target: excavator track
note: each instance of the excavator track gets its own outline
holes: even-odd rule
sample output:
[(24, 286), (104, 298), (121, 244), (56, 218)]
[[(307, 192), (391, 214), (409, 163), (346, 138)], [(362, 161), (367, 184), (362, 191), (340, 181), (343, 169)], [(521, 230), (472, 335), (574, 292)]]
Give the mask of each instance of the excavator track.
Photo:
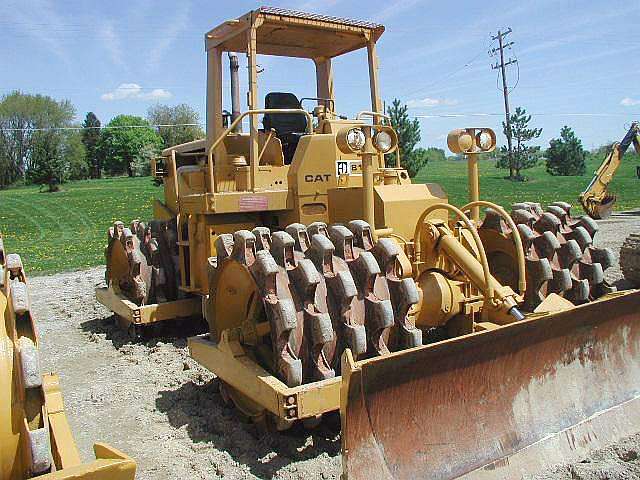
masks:
[[(571, 216), (571, 205), (565, 202), (556, 202), (551, 204), (544, 210), (538, 202), (519, 202), (512, 206), (511, 216), (516, 224), (522, 240), (526, 255), (527, 287), (524, 297), (524, 307), (531, 312), (551, 293), (558, 294), (576, 304), (586, 303), (616, 290), (605, 281), (604, 272), (613, 265), (615, 257), (610, 249), (594, 247), (593, 240), (599, 228), (596, 222), (588, 216), (575, 217)], [(499, 245), (510, 245), (503, 240), (511, 237), (511, 230), (495, 211), (487, 209), (486, 216), (479, 230), (489, 252), (490, 262), (499, 280), (515, 287), (515, 280), (499, 262), (511, 262), (515, 256), (514, 252)]]

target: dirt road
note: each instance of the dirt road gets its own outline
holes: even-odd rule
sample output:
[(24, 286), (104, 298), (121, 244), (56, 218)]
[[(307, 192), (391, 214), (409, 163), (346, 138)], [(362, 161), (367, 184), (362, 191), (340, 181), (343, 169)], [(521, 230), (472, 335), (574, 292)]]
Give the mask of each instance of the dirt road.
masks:
[[(44, 368), (60, 374), (68, 415), (83, 457), (90, 460), (93, 441), (107, 442), (134, 457), (138, 464), (138, 479), (271, 478), (338, 478), (340, 473), (340, 455), (339, 418), (331, 418), (310, 434), (300, 428), (277, 436), (266, 436), (253, 425), (242, 422), (234, 410), (224, 407), (213, 376), (189, 358), (185, 338), (195, 332), (186, 325), (177, 325), (162, 336), (145, 343), (134, 343), (115, 326), (109, 312), (95, 302), (93, 289), (103, 282), (103, 268), (31, 278), (32, 303), (41, 337)], [(615, 479), (640, 478), (640, 434), (593, 455), (584, 462), (569, 466), (561, 466), (532, 478), (541, 480), (560, 479)], [(621, 214), (601, 223), (604, 230), (597, 235), (597, 243), (617, 251), (628, 232), (640, 229), (640, 214)], [(619, 269), (613, 268), (606, 273), (609, 281), (620, 281)]]

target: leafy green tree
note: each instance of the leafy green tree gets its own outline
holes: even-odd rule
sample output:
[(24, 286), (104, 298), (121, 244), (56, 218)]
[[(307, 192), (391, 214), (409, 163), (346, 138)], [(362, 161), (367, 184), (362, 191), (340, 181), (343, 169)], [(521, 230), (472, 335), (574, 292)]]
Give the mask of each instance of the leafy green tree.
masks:
[(68, 179), (68, 171), (66, 167), (63, 151), (63, 137), (59, 132), (49, 131), (35, 132), (33, 150), (31, 154), (31, 164), (26, 173), (27, 180), (31, 183), (43, 185), (47, 186), (49, 192), (54, 192), (59, 189), (59, 185)]
[(30, 182), (48, 186), (50, 192), (57, 190), (59, 184), (67, 179), (68, 172), (67, 157), (65, 153), (68, 130), (64, 128), (70, 126), (75, 114), (75, 108), (67, 100), (57, 101), (48, 96), (24, 94), (17, 91), (3, 97), (0, 103), (0, 175), (0, 185), (5, 186), (22, 177)]
[[(399, 99), (394, 99), (391, 105), (387, 109), (387, 113), (390, 117), (390, 122), (398, 136), (401, 163), (402, 167), (406, 169), (410, 177), (414, 177), (418, 173), (420, 169), (426, 165), (428, 159), (424, 149), (414, 149), (420, 140), (420, 125), (418, 119), (410, 119), (408, 112), (408, 107), (402, 103)], [(395, 166), (396, 158), (396, 154), (386, 155), (388, 166)]]
[[(496, 167), (503, 169), (510, 169), (511, 174), (507, 178), (514, 181), (523, 181), (527, 179), (521, 174), (521, 170), (527, 169), (536, 165), (540, 158), (540, 147), (527, 145), (528, 142), (539, 137), (542, 133), (542, 128), (529, 128), (529, 123), (531, 119), (531, 115), (527, 115), (526, 110), (521, 107), (517, 107), (515, 113), (511, 114), (510, 119), (510, 127), (513, 144), (512, 158), (509, 158), (509, 153), (506, 146), (502, 146), (497, 157)], [(503, 131), (506, 137), (508, 134), (506, 122), (503, 122)]]
[(101, 124), (96, 115), (92, 112), (88, 112), (83, 123), (82, 139), (86, 152), (87, 161), (90, 166), (90, 177), (96, 179), (101, 177), (102, 165), (102, 161), (98, 149), (98, 145), (100, 137), (100, 128)]
[(105, 170), (112, 174), (121, 174), (126, 173), (130, 176), (134, 175), (132, 164), (146, 145), (158, 151), (162, 148), (162, 139), (146, 120), (138, 116), (120, 115), (113, 118), (102, 131), (98, 147), (99, 153), (102, 157)]
[(446, 161), (446, 155), (444, 150), (439, 148), (433, 147), (429, 147), (425, 149), (425, 154), (428, 162), (435, 161)]
[[(58, 161), (57, 157), (51, 155), (51, 150), (56, 151), (57, 140), (42, 134), (44, 130), (70, 126), (75, 113), (73, 106), (67, 100), (57, 101), (48, 96), (24, 94), (18, 91), (0, 97), (0, 189), (26, 177), (32, 166), (33, 158), (37, 142), (44, 142), (38, 148), (38, 156), (39, 168), (46, 159)], [(56, 130), (52, 135), (62, 135), (62, 131)], [(46, 150), (49, 154), (43, 155)]]
[(192, 141), (197, 139), (204, 138), (205, 134), (199, 125), (200, 121), (198, 113), (187, 104), (181, 104), (174, 106), (161, 105), (160, 104), (150, 107), (147, 113), (147, 119), (151, 125), (177, 125), (170, 127), (156, 127), (159, 134), (162, 138), (163, 144), (163, 148), (168, 148), (180, 144)]
[(138, 153), (132, 163), (132, 168), (133, 176), (138, 177), (148, 176), (151, 175), (151, 161), (153, 158), (158, 156), (158, 149), (154, 146), (149, 144), (143, 146)]
[(70, 180), (79, 180), (91, 178), (91, 166), (88, 161), (88, 157), (85, 145), (83, 141), (82, 133), (78, 131), (73, 131), (66, 134), (66, 139), (64, 144), (63, 153), (65, 159), (66, 167), (68, 171), (68, 176)]
[(549, 148), (546, 152), (546, 169), (548, 173), (555, 176), (584, 175), (586, 170), (585, 159), (585, 151), (582, 146), (581, 140), (577, 138), (572, 129), (565, 125), (561, 130), (559, 139), (551, 139)]

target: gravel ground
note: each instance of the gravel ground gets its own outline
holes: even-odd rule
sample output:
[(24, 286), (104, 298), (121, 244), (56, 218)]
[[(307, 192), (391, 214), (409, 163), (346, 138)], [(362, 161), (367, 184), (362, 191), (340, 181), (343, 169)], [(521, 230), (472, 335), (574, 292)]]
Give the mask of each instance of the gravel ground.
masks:
[[(195, 333), (187, 324), (175, 325), (151, 341), (135, 343), (116, 327), (110, 313), (95, 301), (93, 290), (103, 282), (103, 268), (31, 278), (31, 298), (40, 334), (44, 369), (60, 373), (67, 413), (83, 459), (92, 459), (92, 444), (97, 441), (106, 442), (132, 456), (138, 463), (138, 479), (199, 478), (338, 478), (340, 474), (339, 417), (331, 417), (312, 433), (296, 428), (283, 434), (268, 436), (256, 427), (241, 420), (234, 410), (224, 407), (213, 376), (189, 358), (185, 338)], [(578, 464), (557, 467), (532, 478), (537, 480), (574, 479), (590, 480), (640, 478), (640, 433), (594, 454)], [(627, 234), (640, 228), (640, 212), (617, 215), (603, 222), (596, 243), (613, 249), (616, 253)], [(608, 279), (622, 287), (619, 268), (612, 268), (607, 273)]]

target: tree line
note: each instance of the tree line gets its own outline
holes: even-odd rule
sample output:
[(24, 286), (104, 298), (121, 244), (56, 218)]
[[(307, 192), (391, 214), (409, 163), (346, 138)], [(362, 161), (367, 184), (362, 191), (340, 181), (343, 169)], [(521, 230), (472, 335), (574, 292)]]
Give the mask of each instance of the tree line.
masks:
[[(45, 186), (50, 191), (55, 191), (66, 181), (119, 175), (140, 176), (149, 174), (150, 159), (159, 155), (162, 149), (204, 137), (198, 113), (186, 104), (173, 106), (157, 105), (150, 107), (145, 118), (131, 115), (117, 115), (104, 126), (93, 112), (88, 112), (82, 124), (75, 123), (76, 109), (68, 100), (56, 100), (48, 96), (27, 94), (15, 91), (0, 97), (0, 189), (21, 182)], [(163, 127), (157, 125), (180, 125), (171, 127)]]
[[(510, 131), (514, 146), (510, 154), (506, 146), (502, 146), (493, 153), (496, 168), (510, 170), (510, 175), (504, 178), (514, 181), (526, 181), (526, 177), (521, 171), (531, 168), (544, 161), (548, 173), (552, 175), (584, 175), (586, 170), (585, 159), (588, 154), (583, 147), (581, 141), (569, 126), (565, 126), (561, 129), (559, 138), (553, 138), (545, 151), (539, 146), (531, 145), (531, 141), (541, 137), (542, 128), (530, 127), (531, 117), (524, 108), (518, 107), (510, 116)], [(397, 134), (402, 165), (412, 179), (431, 160), (444, 160), (446, 156), (444, 150), (432, 147), (426, 149), (417, 146), (421, 139), (419, 120), (410, 117), (407, 106), (398, 99), (394, 99), (386, 111)], [(388, 166), (394, 166), (396, 161), (395, 154), (387, 156)], [(506, 122), (502, 122), (504, 136), (508, 135)]]
[[(21, 182), (46, 186), (49, 191), (56, 191), (64, 181), (120, 175), (139, 176), (148, 175), (152, 158), (159, 155), (162, 149), (204, 137), (198, 113), (186, 104), (173, 106), (157, 105), (150, 107), (145, 118), (131, 115), (117, 115), (104, 126), (93, 112), (88, 112), (81, 126), (75, 123), (76, 110), (68, 100), (56, 100), (48, 96), (27, 94), (16, 91), (0, 97), (0, 189)], [(546, 151), (529, 143), (542, 135), (542, 128), (530, 127), (531, 117), (524, 108), (518, 107), (509, 119), (514, 148), (510, 154), (505, 145), (494, 153), (497, 168), (511, 171), (508, 179), (516, 181), (527, 180), (522, 172), (544, 160), (547, 172), (553, 175), (583, 175), (586, 169), (585, 158), (587, 153), (571, 128), (567, 126), (563, 127), (558, 138), (552, 139)], [(398, 135), (402, 165), (413, 178), (429, 161), (446, 159), (446, 155), (443, 149), (418, 147), (421, 138), (419, 120), (410, 118), (407, 106), (395, 98), (386, 111)], [(390, 167), (396, 165), (395, 153), (386, 158)], [(503, 121), (503, 134), (508, 135), (506, 123)]]
[[(552, 138), (547, 149), (543, 151), (540, 146), (531, 146), (529, 142), (540, 137), (542, 133), (542, 128), (530, 127), (531, 117), (523, 107), (517, 107), (514, 113), (510, 115), (510, 133), (515, 145), (510, 155), (506, 146), (501, 147), (496, 156), (496, 168), (510, 169), (510, 176), (504, 178), (515, 181), (526, 181), (526, 176), (522, 175), (522, 171), (531, 168), (544, 161), (548, 173), (555, 176), (565, 176), (584, 175), (586, 170), (585, 160), (587, 155), (581, 141), (570, 127), (565, 125), (561, 129), (559, 138)], [(504, 136), (509, 134), (506, 122), (502, 122)]]

